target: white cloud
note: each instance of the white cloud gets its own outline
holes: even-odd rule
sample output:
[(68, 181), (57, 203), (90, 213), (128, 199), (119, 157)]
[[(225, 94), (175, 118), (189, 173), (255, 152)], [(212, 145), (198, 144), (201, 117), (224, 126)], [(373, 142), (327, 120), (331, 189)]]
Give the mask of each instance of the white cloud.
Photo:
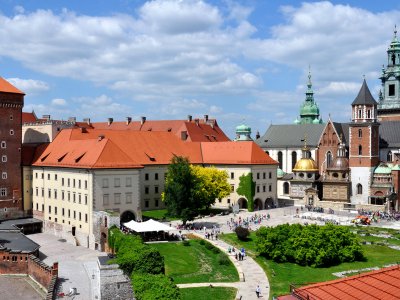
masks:
[(57, 98), (56, 98), (52, 100), (51, 103), (52, 105), (59, 106), (65, 106), (67, 103), (65, 99)]
[(46, 91), (50, 89), (49, 85), (45, 82), (38, 80), (31, 79), (11, 78), (7, 78), (7, 82), (8, 81), (26, 94), (37, 94)]

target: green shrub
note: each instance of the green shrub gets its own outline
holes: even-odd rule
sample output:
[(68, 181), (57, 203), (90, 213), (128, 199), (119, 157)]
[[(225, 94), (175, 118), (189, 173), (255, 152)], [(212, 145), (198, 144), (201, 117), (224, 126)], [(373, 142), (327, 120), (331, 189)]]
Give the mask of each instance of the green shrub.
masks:
[(205, 244), (205, 248), (209, 250), (212, 250), (214, 247), (211, 243), (207, 242)]
[(246, 241), (250, 233), (248, 229), (240, 226), (238, 226), (237, 228), (236, 226), (235, 232), (239, 240)]
[(146, 245), (142, 245), (142, 247), (134, 249), (131, 251), (123, 253), (118, 253), (116, 260), (115, 260), (123, 271), (128, 274), (132, 274), (133, 272), (138, 273), (158, 274), (162, 274), (165, 272), (164, 267), (164, 259), (159, 251)]
[(218, 256), (218, 261), (219, 265), (224, 265), (226, 266), (230, 264), (230, 261), (226, 254), (222, 253), (221, 252)]
[(183, 246), (190, 246), (190, 242), (188, 240), (184, 240), (182, 243)]
[(200, 245), (205, 245), (206, 242), (204, 240), (200, 240), (199, 244), (200, 242)]
[(212, 249), (212, 252), (215, 254), (219, 254), (221, 252), (219, 248), (215, 247)]
[(156, 275), (146, 274), (135, 274), (131, 276), (131, 280), (135, 296), (137, 300), (149, 300), (162, 299), (177, 300), (181, 299), (180, 291), (170, 278), (164, 275), (160, 274)]

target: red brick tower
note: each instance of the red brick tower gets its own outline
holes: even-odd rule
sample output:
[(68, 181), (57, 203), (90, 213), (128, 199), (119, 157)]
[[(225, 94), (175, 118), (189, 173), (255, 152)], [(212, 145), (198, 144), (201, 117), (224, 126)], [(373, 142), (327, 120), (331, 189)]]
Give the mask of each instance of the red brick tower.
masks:
[(22, 109), (24, 102), (24, 93), (19, 90), (4, 79), (0, 77), (0, 167), (0, 220), (9, 219), (21, 216), (23, 212), (22, 191), (21, 151), (22, 137)]
[(352, 192), (351, 202), (354, 204), (369, 204), (369, 188), (371, 183), (373, 170), (379, 164), (379, 124), (377, 121), (377, 103), (371, 94), (364, 78), (363, 83), (358, 95), (352, 104), (352, 121), (349, 128), (349, 165), (351, 170)]

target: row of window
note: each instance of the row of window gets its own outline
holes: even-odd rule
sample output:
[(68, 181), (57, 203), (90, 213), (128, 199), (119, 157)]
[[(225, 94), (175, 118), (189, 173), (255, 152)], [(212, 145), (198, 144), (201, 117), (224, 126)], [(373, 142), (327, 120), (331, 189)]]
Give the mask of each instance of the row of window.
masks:
[[(82, 188), (82, 180), (79, 179), (77, 180), (73, 178), (72, 180), (69, 178), (65, 179), (63, 176), (61, 179), (61, 185), (63, 186), (67, 185), (67, 187), (71, 187), (71, 183), (73, 188)], [(88, 187), (88, 181), (84, 179), (83, 184), (84, 189), (87, 189)], [(54, 174), (54, 181), (58, 181), (58, 174)], [(47, 175), (47, 180), (51, 180), (51, 175), (49, 172)], [(35, 173), (35, 178), (38, 179), (39, 175), (39, 171)], [(44, 179), (44, 173), (40, 173), (41, 175), (41, 179)]]
[[(74, 192), (72, 193), (68, 191), (66, 193), (63, 189), (61, 192), (61, 200), (66, 200), (71, 201), (71, 194), (72, 196), (72, 202), (74, 203), (78, 202), (78, 204), (82, 204), (82, 200), (85, 205), (87, 205), (88, 199), (88, 195), (84, 193), (83, 198), (81, 193), (78, 193), (78, 194)], [(47, 195), (48, 199), (52, 199), (53, 197), (56, 201), (58, 198), (58, 190), (54, 189), (52, 193), (52, 189), (48, 189), (48, 193)], [(43, 187), (41, 190), (41, 197), (44, 197), (45, 192)], [(39, 189), (40, 188), (36, 187), (36, 193), (35, 191), (36, 196), (39, 196)]]
[[(113, 194), (114, 198), (114, 204), (121, 204), (121, 193), (115, 193)], [(108, 194), (103, 194), (103, 205), (106, 206), (110, 204), (110, 195)], [(132, 193), (125, 193), (125, 203), (127, 204), (131, 204), (132, 202)]]
[[(82, 221), (82, 213), (80, 212), (76, 212), (75, 210), (71, 211), (70, 209), (61, 208), (61, 216), (80, 221)], [(59, 211), (57, 206), (54, 206), (54, 211), (52, 208), (52, 206), (48, 206), (48, 213), (51, 214), (52, 212), (53, 211), (54, 213), (54, 215), (58, 215), (58, 211)], [(86, 212), (84, 215), (84, 219), (85, 223), (88, 223), (88, 215)], [(40, 211), (38, 203), (36, 203), (36, 210)], [(45, 212), (44, 211), (44, 204), (42, 204), (41, 207), (41, 211)], [(49, 215), (49, 220), (51, 220), (51, 218)], [(55, 222), (57, 222), (57, 218), (56, 217)], [(64, 224), (64, 219), (63, 222)]]
[[(288, 182), (284, 182), (283, 185), (283, 193), (285, 194), (289, 194), (289, 184)], [(361, 195), (363, 191), (363, 188), (361, 184), (357, 184), (356, 189), (356, 193), (359, 195)]]
[[(150, 187), (149, 186), (145, 186), (144, 192), (145, 194), (149, 194), (150, 190)], [(158, 186), (154, 186), (154, 193), (157, 194), (159, 193), (159, 188)]]
[[(234, 179), (235, 178), (235, 174), (236, 173), (232, 172), (230, 174), (230, 179)], [(260, 179), (261, 178), (261, 174), (262, 173), (258, 172), (256, 174), (256, 179)], [(262, 175), (262, 179), (266, 179), (266, 172), (263, 172)], [(271, 179), (272, 177), (272, 172), (269, 172), (268, 174), (268, 178)]]
[[(130, 177), (126, 177), (125, 183), (125, 187), (131, 187), (132, 185), (132, 178)], [(102, 183), (102, 187), (104, 188), (108, 188), (109, 186), (109, 179), (107, 178), (103, 178)], [(114, 178), (114, 187), (121, 187), (121, 182), (120, 178)]]
[[(146, 181), (150, 180), (150, 175), (149, 173), (145, 173), (145, 179)], [(154, 173), (154, 180), (159, 180), (159, 175), (158, 173)], [(166, 172), (164, 175), (164, 179), (166, 178), (167, 174)]]
[[(150, 200), (149, 199), (145, 199), (144, 202), (144, 204), (145, 208), (149, 208), (150, 204)], [(159, 200), (160, 199), (156, 198), (154, 200), (154, 207), (159, 207)]]

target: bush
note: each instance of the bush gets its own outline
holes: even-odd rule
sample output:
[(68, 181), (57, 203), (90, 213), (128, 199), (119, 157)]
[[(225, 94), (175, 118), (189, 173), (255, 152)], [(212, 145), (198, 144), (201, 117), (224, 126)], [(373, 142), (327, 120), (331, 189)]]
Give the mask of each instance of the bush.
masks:
[(211, 243), (207, 242), (205, 244), (205, 248), (209, 250), (212, 250), (214, 247)]
[(137, 300), (144, 300), (165, 299), (176, 300), (181, 299), (180, 291), (170, 278), (164, 275), (158, 274), (159, 275), (141, 274), (135, 274), (131, 276), (132, 284), (135, 296)]
[(218, 256), (218, 261), (219, 265), (224, 265), (226, 266), (230, 264), (230, 261), (228, 257), (224, 253), (220, 253)]
[(246, 241), (250, 233), (248, 229), (240, 226), (238, 226), (237, 228), (236, 226), (235, 232), (239, 240)]
[(138, 273), (158, 274), (162, 274), (165, 272), (164, 267), (164, 259), (159, 251), (146, 245), (142, 245), (142, 247), (134, 249), (128, 252), (124, 253), (119, 253), (115, 261), (119, 264), (119, 266), (124, 272), (128, 274), (132, 274), (133, 272)]
[(215, 247), (212, 249), (212, 252), (215, 254), (219, 254), (221, 252), (219, 248)]
[(182, 243), (183, 246), (190, 246), (190, 242), (188, 240), (184, 240)]
[(200, 245), (205, 245), (206, 242), (204, 240), (200, 240), (199, 244), (200, 242)]

